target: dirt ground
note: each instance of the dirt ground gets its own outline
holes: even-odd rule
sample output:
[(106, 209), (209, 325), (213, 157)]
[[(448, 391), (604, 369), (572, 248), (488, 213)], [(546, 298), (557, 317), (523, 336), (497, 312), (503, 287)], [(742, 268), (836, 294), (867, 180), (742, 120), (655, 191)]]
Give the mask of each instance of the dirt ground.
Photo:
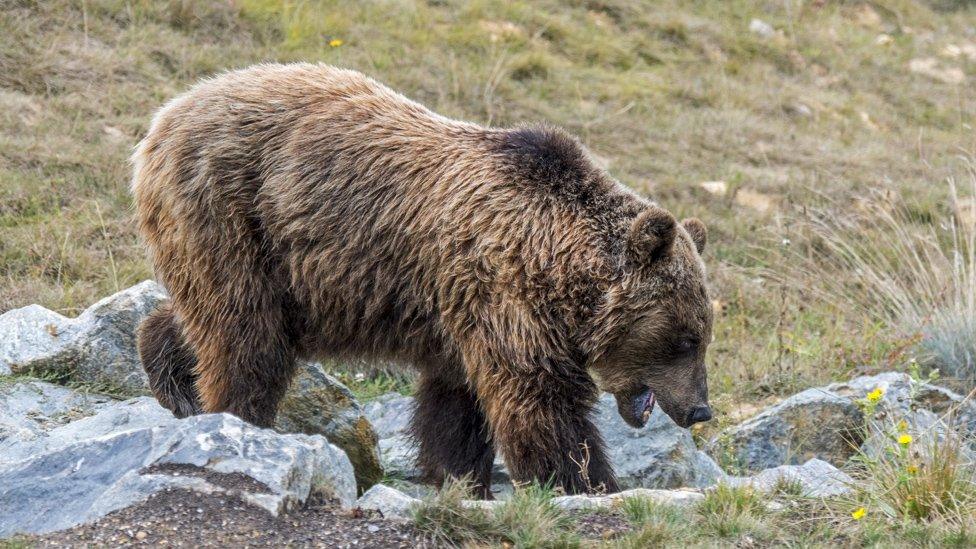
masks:
[[(299, 511), (276, 517), (237, 498), (218, 495), (206, 495), (186, 490), (167, 490), (151, 497), (144, 503), (115, 512), (94, 523), (44, 535), (18, 538), (14, 547), (22, 545), (31, 547), (128, 546), (155, 547), (228, 547), (429, 548), (438, 547), (409, 523), (385, 520), (375, 512), (338, 509), (333, 502), (319, 502)], [(578, 534), (596, 544), (613, 538), (629, 530), (626, 520), (615, 514), (599, 513), (595, 514), (574, 514), (575, 529)]]
[(432, 547), (411, 525), (382, 519), (377, 514), (339, 510), (332, 504), (323, 502), (291, 514), (275, 517), (234, 497), (200, 494), (192, 491), (172, 490), (154, 495), (144, 503), (112, 513), (97, 522), (46, 535), (22, 539), (27, 546), (40, 547), (119, 546), (175, 547), (323, 547), (335, 548), (366, 547), (388, 548)]

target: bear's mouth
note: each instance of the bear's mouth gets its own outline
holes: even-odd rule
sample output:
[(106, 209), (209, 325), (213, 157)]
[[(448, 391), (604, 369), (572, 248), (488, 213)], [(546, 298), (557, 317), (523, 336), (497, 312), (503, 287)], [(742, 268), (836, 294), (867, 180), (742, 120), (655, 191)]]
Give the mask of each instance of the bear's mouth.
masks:
[(627, 397), (615, 396), (618, 406), (618, 412), (627, 424), (635, 428), (641, 428), (648, 422), (654, 407), (656, 401), (654, 391), (647, 387), (643, 387), (635, 393)]

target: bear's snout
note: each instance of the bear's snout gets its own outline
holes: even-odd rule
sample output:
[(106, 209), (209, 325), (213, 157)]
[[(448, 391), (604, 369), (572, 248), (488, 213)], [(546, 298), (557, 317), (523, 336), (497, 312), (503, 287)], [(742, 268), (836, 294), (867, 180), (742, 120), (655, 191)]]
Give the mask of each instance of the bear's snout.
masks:
[(696, 423), (705, 422), (711, 420), (713, 416), (710, 408), (707, 404), (703, 406), (698, 406), (694, 408), (688, 413), (687, 421), (688, 427)]

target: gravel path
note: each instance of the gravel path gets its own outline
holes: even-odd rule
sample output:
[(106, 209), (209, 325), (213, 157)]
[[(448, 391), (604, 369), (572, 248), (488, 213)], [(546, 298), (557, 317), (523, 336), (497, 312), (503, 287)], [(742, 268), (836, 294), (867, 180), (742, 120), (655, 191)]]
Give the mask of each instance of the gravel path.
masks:
[(29, 545), (39, 547), (115, 546), (184, 547), (278, 547), (289, 546), (343, 548), (352, 547), (401, 548), (431, 547), (410, 524), (387, 521), (374, 514), (364, 514), (360, 511), (343, 511), (328, 503), (317, 504), (300, 511), (276, 518), (258, 508), (248, 505), (238, 498), (218, 495), (203, 495), (192, 491), (172, 490), (154, 495), (144, 503), (110, 514), (97, 522), (50, 534), (22, 539)]

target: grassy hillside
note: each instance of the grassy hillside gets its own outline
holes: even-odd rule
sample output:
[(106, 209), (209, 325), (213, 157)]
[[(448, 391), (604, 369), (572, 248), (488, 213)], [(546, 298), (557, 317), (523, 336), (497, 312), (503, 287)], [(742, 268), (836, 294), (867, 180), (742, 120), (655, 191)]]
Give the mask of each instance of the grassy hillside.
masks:
[[(806, 230), (811, 211), (830, 213), (823, 219), (855, 222), (879, 200), (907, 214), (907, 230), (938, 228), (954, 216), (945, 177), (966, 178), (964, 157), (976, 155), (976, 8), (969, 2), (851, 1), (691, 1), (586, 0), (521, 2), (436, 0), (302, 1), (0, 0), (0, 312), (35, 302), (70, 315), (100, 297), (151, 275), (131, 219), (128, 156), (158, 106), (203, 76), (261, 61), (316, 60), (362, 70), (446, 115), (502, 126), (527, 121), (552, 121), (578, 135), (621, 181), (661, 202), (680, 216), (698, 216), (710, 226), (709, 263), (718, 314), (710, 381), (720, 419), (748, 411), (745, 404), (865, 370), (900, 368), (916, 353), (917, 336), (885, 315), (886, 304), (858, 300), (863, 282), (849, 265), (819, 259), (816, 236)], [(849, 235), (890, 257), (892, 233), (872, 226), (870, 218)], [(849, 296), (821, 300), (827, 280), (853, 290)], [(387, 389), (384, 379), (366, 380), (364, 390)], [(724, 195), (705, 188), (705, 181), (724, 182)]]

